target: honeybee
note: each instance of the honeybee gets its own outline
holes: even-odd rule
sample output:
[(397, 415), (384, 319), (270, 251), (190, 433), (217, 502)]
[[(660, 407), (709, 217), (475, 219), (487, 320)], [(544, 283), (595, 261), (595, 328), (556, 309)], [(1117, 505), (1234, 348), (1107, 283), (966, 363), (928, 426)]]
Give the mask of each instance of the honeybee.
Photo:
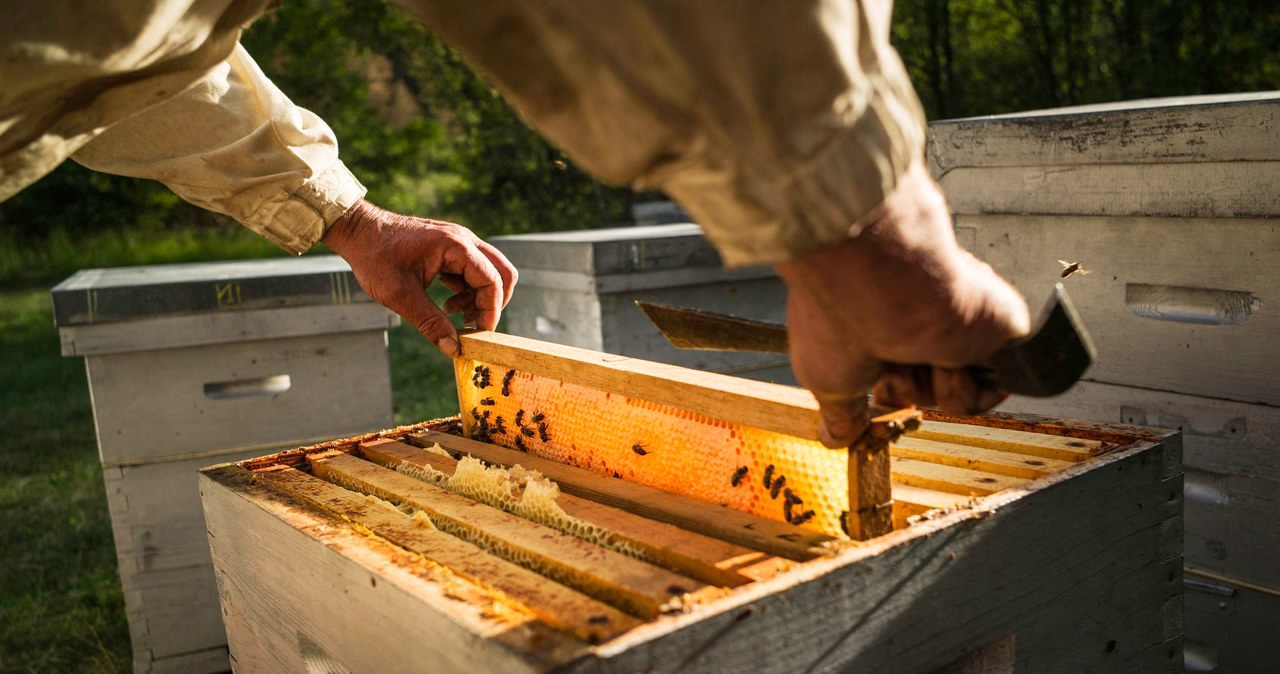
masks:
[(812, 519), (816, 514), (814, 510), (810, 509), (803, 512), (796, 516), (790, 523), (794, 525), (800, 525), (805, 523)]
[(632, 451), (638, 455), (643, 456), (648, 454), (649, 452), (644, 444), (638, 442), (632, 445)]
[(848, 524), (849, 511), (845, 510), (840, 513), (839, 520), (839, 525), (843, 533), (847, 536), (852, 537), (849, 530), (849, 522)]
[(480, 400), (480, 405), (485, 406), (492, 406), (496, 404), (495, 400), (491, 397), (487, 397)]
[(523, 418), (525, 414), (525, 410), (519, 409), (515, 417), (514, 423), (518, 426), (523, 427)]
[(747, 474), (749, 470), (748, 466), (739, 466), (734, 472), (731, 477), (731, 486), (735, 487), (739, 486)]
[(489, 367), (481, 365), (477, 365), (474, 370), (472, 379), (473, 383), (476, 387), (481, 389), (486, 388), (491, 384), (491, 373)]
[(527, 447), (524, 442), (522, 436), (516, 435), (514, 441), (514, 445), (517, 450), (527, 453), (528, 451)]
[(777, 498), (784, 485), (786, 480), (785, 476), (780, 476), (774, 480), (770, 489), (770, 496), (773, 500)]
[(545, 414), (540, 412), (536, 412), (531, 416), (531, 420), (536, 423), (541, 422), (545, 419)]
[(533, 429), (526, 426), (520, 427), (520, 432), (527, 437), (535, 437), (535, 433)]
[(494, 420), (493, 427), (492, 425), (493, 432), (500, 434), (506, 434), (505, 423), (505, 418), (498, 414)]
[(1062, 265), (1061, 278), (1065, 279), (1077, 274), (1087, 274), (1091, 272), (1083, 267), (1081, 261), (1073, 262), (1069, 262), (1059, 259), (1058, 262)]
[(510, 385), (517, 371), (513, 369), (507, 371), (504, 376), (502, 384), (501, 395), (508, 398), (510, 394)]
[(547, 432), (547, 425), (544, 423), (538, 423), (538, 434), (541, 441), (545, 443), (549, 441), (549, 436)]
[(771, 487), (772, 482), (772, 478), (775, 467), (773, 464), (769, 464), (766, 468), (763, 475), (763, 486), (767, 489)]

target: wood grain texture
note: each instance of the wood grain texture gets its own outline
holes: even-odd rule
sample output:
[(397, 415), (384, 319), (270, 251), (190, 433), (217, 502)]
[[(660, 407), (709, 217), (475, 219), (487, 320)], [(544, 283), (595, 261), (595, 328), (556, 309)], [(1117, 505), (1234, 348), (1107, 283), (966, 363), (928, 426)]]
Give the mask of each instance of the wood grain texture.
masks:
[(1280, 214), (1280, 194), (1271, 188), (1280, 181), (1280, 161), (1262, 162), (1175, 164), (986, 167), (951, 169), (938, 180), (954, 214), (989, 214), (1219, 218), (1267, 218)]
[(890, 457), (890, 464), (893, 482), (902, 484), (964, 495), (985, 495), (1024, 484), (1029, 480), (995, 473), (945, 465), (932, 462), (906, 458)]
[(427, 431), (409, 437), (416, 444), (438, 444), (447, 449), (468, 454), (488, 463), (504, 466), (518, 465), (540, 472), (557, 483), (564, 492), (703, 534), (720, 538), (738, 545), (797, 561), (812, 559), (825, 554), (818, 546), (833, 539), (820, 533), (682, 497), (654, 488), (604, 476), (523, 453), (451, 435)]
[(1073, 437), (1059, 436), (973, 424), (960, 424), (926, 420), (920, 429), (907, 435), (905, 439), (920, 439), (949, 444), (968, 446), (1060, 461), (1074, 462), (1089, 458), (1100, 452), (1108, 444), (1102, 441)]
[[(1268, 310), (1265, 298), (1280, 295), (1280, 219), (1123, 218), (1074, 216), (957, 216), (956, 225), (974, 230), (975, 253), (1035, 302), (1061, 277), (1059, 259), (1081, 262), (1092, 273), (1072, 276), (1064, 283), (1101, 356), (1086, 374), (1087, 380), (1243, 402), (1280, 405), (1280, 340), (1280, 312)], [(1134, 313), (1126, 304), (1128, 286), (1134, 284), (1212, 289), (1247, 293), (1263, 301), (1245, 322), (1234, 325), (1211, 325), (1150, 319)]]
[(540, 672), (584, 654), (584, 645), (535, 621), (492, 613), (493, 596), (375, 537), (358, 532), (231, 464), (202, 470), (200, 484), (233, 666), (237, 672), (267, 673), (308, 671), (301, 654), (302, 641), (322, 645), (330, 661), (346, 671), (394, 672), (413, 666), (433, 672), (471, 674), (479, 671)]
[(981, 118), (937, 121), (930, 124), (926, 152), (936, 177), (958, 167), (1098, 165), (1103, 164), (1151, 164), (1270, 161), (1280, 155), (1280, 98), (1273, 92), (1243, 96), (1124, 102), (1101, 107), (1072, 108)]
[(904, 437), (894, 443), (890, 449), (892, 456), (1000, 474), (1018, 478), (1033, 479), (1067, 467), (1072, 462), (1024, 455), (996, 450), (908, 437)]
[(809, 392), (798, 388), (771, 384), (580, 349), (490, 332), (476, 332), (461, 335), (462, 357), (508, 367), (554, 379), (573, 382), (596, 389), (615, 392), (732, 422), (811, 440), (818, 439), (817, 403)]
[[(562, 492), (556, 502), (570, 516), (610, 531), (619, 541), (638, 549), (649, 559), (690, 577), (725, 587), (736, 587), (752, 581), (770, 578), (794, 566), (792, 561), (691, 531)], [(420, 468), (429, 467), (451, 476), (457, 464), (454, 460), (398, 441), (387, 439), (361, 444), (361, 451), (370, 461), (392, 468), (404, 465)]]
[(632, 558), (492, 507), (370, 462), (339, 452), (310, 456), (310, 463), (316, 476), (401, 505), (411, 506), (426, 514), (435, 526), (487, 552), (545, 575), (553, 580), (641, 617), (653, 617), (684, 594), (699, 598), (714, 595), (706, 585), (687, 577)]
[(365, 528), (397, 545), (444, 566), (467, 581), (507, 596), (533, 613), (539, 620), (584, 640), (593, 642), (610, 638), (638, 624), (634, 619), (611, 607), (517, 565), (510, 563), (437, 529), (418, 525), (406, 515), (384, 505), (369, 502), (364, 497), (293, 468), (281, 466), (254, 471), (254, 477), (272, 484), (296, 497), (344, 520)]

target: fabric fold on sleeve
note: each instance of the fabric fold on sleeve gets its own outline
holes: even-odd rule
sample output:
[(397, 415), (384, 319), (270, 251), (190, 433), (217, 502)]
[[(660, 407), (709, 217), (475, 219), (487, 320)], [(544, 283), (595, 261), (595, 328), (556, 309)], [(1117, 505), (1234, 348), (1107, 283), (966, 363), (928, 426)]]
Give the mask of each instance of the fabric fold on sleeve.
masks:
[(620, 0), (588, 4), (573, 0), (493, 0), (465, 5), (437, 0), (395, 0), (463, 53), (515, 106), (532, 125), (567, 152), (581, 166), (604, 180), (663, 190), (685, 205), (730, 266), (775, 263), (858, 233), (910, 165), (923, 157), (925, 125), (922, 109), (889, 37), (890, 3), (867, 0), (798, 0), (742, 3), (731, 0)]
[(184, 199), (203, 208), (228, 215), (289, 252), (299, 254), (313, 246), (336, 219), (365, 195), (366, 190), (339, 159), (336, 137), (324, 121), (307, 110), (297, 107), (264, 75), (246, 51), (239, 44), (229, 58), (180, 95), (112, 125), (72, 157), (91, 169), (117, 174), (159, 180)]

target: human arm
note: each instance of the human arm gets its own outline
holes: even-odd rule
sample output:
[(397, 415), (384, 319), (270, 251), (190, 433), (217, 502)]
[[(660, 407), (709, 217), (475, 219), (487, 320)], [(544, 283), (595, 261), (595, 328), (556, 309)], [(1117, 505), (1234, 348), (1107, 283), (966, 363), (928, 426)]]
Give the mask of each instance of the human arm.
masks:
[(1015, 290), (956, 244), (944, 200), (923, 169), (924, 116), (901, 62), (888, 41), (889, 2), (825, 0), (747, 3), (714, 1), (632, 0), (586, 4), (569, 0), (497, 0), (463, 6), (434, 0), (397, 0), (466, 55), (539, 131), (564, 148), (582, 167), (608, 180), (666, 191), (693, 215), (729, 266), (773, 263), (788, 286), (792, 366), (800, 382), (813, 391), (821, 407), (824, 441), (833, 446), (849, 445), (866, 426), (866, 392), (875, 385), (881, 403), (938, 404), (950, 412), (973, 413), (992, 406), (1003, 396), (981, 388), (960, 366), (976, 363), (1029, 328), (1025, 303)]
[(237, 46), (229, 58), (185, 91), (108, 128), (74, 155), (75, 160), (95, 170), (159, 180), (184, 199), (204, 208), (230, 216), (289, 252), (302, 253), (322, 239), (349, 263), (365, 291), (405, 317), (446, 354), (457, 352), (453, 327), (423, 291), (438, 272), (458, 296), (445, 305), (486, 327), (494, 327), (515, 281), (514, 268), (496, 251), (459, 225), (397, 215), (364, 202), (365, 189), (339, 159), (335, 135), (319, 117), (295, 105), (269, 81), (242, 47)]

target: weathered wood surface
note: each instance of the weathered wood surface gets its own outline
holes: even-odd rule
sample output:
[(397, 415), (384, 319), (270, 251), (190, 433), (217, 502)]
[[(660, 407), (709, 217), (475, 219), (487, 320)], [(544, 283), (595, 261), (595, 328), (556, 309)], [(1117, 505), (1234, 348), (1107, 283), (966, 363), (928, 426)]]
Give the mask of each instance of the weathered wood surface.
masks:
[[(996, 495), (978, 508), (958, 511), (887, 536), (833, 559), (811, 562), (808, 575), (789, 575), (742, 589), (707, 613), (646, 625), (596, 650), (612, 671), (929, 671), (946, 665), (976, 647), (1016, 634), (1017, 672), (1181, 671), (1180, 481), (1176, 457), (1163, 457), (1163, 448), (1140, 446), (1101, 457), (1032, 483), (1027, 492)], [(602, 664), (586, 659), (569, 671), (597, 671)]]
[(506, 467), (518, 464), (528, 469), (536, 470), (557, 483), (564, 492), (671, 524), (702, 534), (713, 536), (733, 543), (797, 561), (812, 559), (823, 554), (817, 547), (833, 539), (820, 533), (672, 494), (655, 488), (602, 476), (592, 472), (496, 446), (450, 435), (428, 431), (410, 436), (410, 440), (416, 444), (439, 444), (446, 449), (465, 453), (489, 463)]
[(1185, 515), (1187, 528), (1185, 553), (1187, 564), (1280, 590), (1280, 566), (1275, 563), (1275, 550), (1280, 541), (1280, 520), (1274, 515), (1280, 511), (1280, 455), (1275, 451), (1280, 439), (1280, 408), (1082, 381), (1064, 396), (1047, 400), (1013, 397), (998, 409), (1035, 414), (1053, 413), (1077, 418), (1155, 426), (1178, 430), (1182, 441), (1186, 471)]
[(424, 564), (395, 546), (361, 533), (281, 492), (236, 466), (226, 465), (202, 470), (200, 485), (233, 667), (238, 672), (266, 673), (314, 671), (397, 672), (413, 666), (423, 671), (466, 674), (485, 671), (539, 672), (584, 654), (584, 645), (532, 620), (493, 612), (494, 598), (444, 570)]
[(357, 304), (202, 314), (151, 319), (146, 321), (59, 327), (62, 356), (79, 356), (210, 345), (237, 342), (304, 337), (313, 335), (384, 330), (399, 326), (399, 317), (376, 303)]
[(935, 177), (959, 167), (1099, 165), (1103, 164), (1152, 164), (1273, 161), (1280, 155), (1280, 95), (1273, 91), (1254, 94), (1156, 99), (966, 119), (936, 121), (930, 124), (926, 152)]
[(1280, 182), (1280, 161), (1217, 164), (1105, 165), (957, 168), (948, 171), (939, 181), (953, 214), (988, 214), (1218, 218), (1267, 218), (1280, 214), (1280, 195), (1272, 188)]
[[(1241, 219), (958, 216), (957, 226), (974, 232), (975, 253), (1018, 287), (1034, 305), (1061, 275), (1060, 259), (1080, 263), (1092, 273), (1075, 275), (1064, 282), (1101, 356), (1085, 376), (1090, 380), (1251, 403), (1280, 404), (1280, 324), (1280, 313), (1267, 309), (1266, 298), (1280, 295), (1280, 265), (1276, 265), (1280, 242), (1280, 219)], [(1242, 306), (1230, 313), (1215, 305), (1197, 308), (1192, 301), (1160, 321), (1134, 314), (1126, 288), (1133, 285), (1212, 289)], [(1231, 321), (1215, 325), (1213, 317), (1231, 313)]]
[(890, 450), (894, 457), (923, 461), (1026, 479), (1033, 479), (1067, 467), (1072, 462), (1036, 457), (1031, 457), (978, 447), (970, 447), (917, 438), (905, 437), (894, 443)]
[(956, 445), (968, 446), (1060, 461), (1074, 462), (1090, 458), (1105, 448), (1107, 444), (1103, 441), (1084, 438), (1059, 436), (974, 424), (963, 424), (926, 420), (920, 429), (910, 434), (907, 439), (919, 439)]
[[(104, 466), (164, 459), (177, 454), (203, 454), (300, 444), (310, 438), (343, 437), (391, 426), (391, 399), (384, 330), (310, 337), (86, 357), (88, 374), (94, 394), (94, 409), (101, 458)], [(257, 381), (282, 375), (289, 376), (289, 389), (279, 393), (264, 389), (260, 395), (217, 399), (206, 396), (205, 385)], [(345, 388), (339, 391), (333, 387), (340, 382)]]
[[(563, 492), (557, 497), (557, 503), (567, 515), (607, 530), (620, 541), (641, 551), (646, 557), (682, 573), (706, 582), (728, 587), (736, 587), (752, 581), (766, 579), (794, 566), (790, 560), (773, 556), (719, 539), (687, 530)], [(453, 475), (457, 461), (398, 441), (388, 439), (361, 444), (361, 452), (370, 461), (392, 468), (407, 466), (419, 469), (429, 467), (448, 476)]]
[(341, 486), (414, 508), (423, 513), (442, 531), (515, 564), (529, 567), (555, 581), (641, 617), (652, 617), (686, 594), (696, 598), (703, 594), (714, 596), (709, 587), (688, 577), (616, 552), (367, 461), (338, 452), (312, 457), (311, 464), (314, 474)]
[(873, 408), (868, 428), (848, 449), (848, 511), (844, 518), (845, 533), (852, 539), (859, 541), (868, 540), (887, 533), (894, 527), (890, 463), (890, 444), (898, 440), (905, 431), (918, 429), (922, 422), (922, 413), (914, 408), (882, 412), (880, 408)]
[(461, 335), (462, 357), (520, 370), (601, 390), (624, 392), (630, 396), (735, 423), (817, 441), (819, 420), (816, 401), (808, 391), (793, 387), (770, 384), (663, 364), (568, 347), (491, 332), (476, 332)]

